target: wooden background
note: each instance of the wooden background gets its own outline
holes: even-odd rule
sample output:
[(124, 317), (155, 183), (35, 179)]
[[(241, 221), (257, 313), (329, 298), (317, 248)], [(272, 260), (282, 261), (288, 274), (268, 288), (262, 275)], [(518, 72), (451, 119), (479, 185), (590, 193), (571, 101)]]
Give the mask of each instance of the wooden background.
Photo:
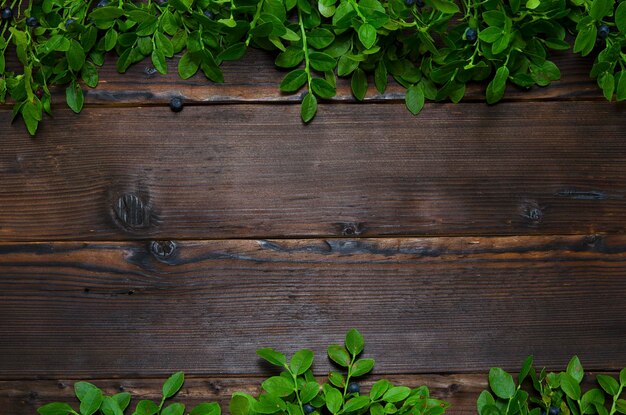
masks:
[[(315, 372), (322, 377), (331, 368), (324, 353), (327, 344), (341, 342), (348, 328), (357, 327), (366, 337), (366, 355), (377, 360), (374, 374), (363, 381), (364, 390), (380, 376), (412, 386), (428, 384), (436, 396), (453, 402), (452, 414), (472, 414), (489, 366), (517, 369), (526, 355), (533, 354), (538, 365), (561, 370), (576, 353), (589, 371), (615, 371), (626, 365), (626, 106), (605, 102), (588, 74), (591, 62), (567, 53), (556, 56), (564, 78), (548, 88), (526, 92), (509, 87), (505, 101), (493, 107), (483, 104), (483, 85), (473, 85), (462, 104), (427, 104), (422, 114), (414, 118), (405, 110), (401, 89), (392, 86), (383, 97), (371, 91), (365, 104), (355, 104), (344, 81), (335, 100), (322, 102), (316, 120), (305, 127), (299, 120), (298, 96), (278, 94), (277, 85), (282, 76), (265, 53), (251, 50), (242, 62), (225, 65), (227, 83), (215, 86), (198, 77), (183, 82), (174, 75), (152, 75), (144, 62), (131, 68), (126, 75), (116, 74), (110, 61), (102, 72), (99, 88), (88, 91), (84, 113), (76, 116), (59, 104), (36, 138), (29, 138), (21, 122), (10, 124), (10, 106), (0, 107), (0, 412), (13, 415), (34, 414), (38, 405), (71, 397), (73, 381), (86, 378), (110, 391), (126, 390), (145, 398), (159, 393), (161, 380), (178, 369), (189, 375), (179, 399), (191, 404), (205, 399), (226, 403), (234, 390), (256, 391), (262, 377), (274, 373), (253, 352), (260, 347), (273, 347), (288, 353), (307, 346), (316, 352)], [(172, 96), (183, 96), (187, 107), (179, 114), (166, 107)]]

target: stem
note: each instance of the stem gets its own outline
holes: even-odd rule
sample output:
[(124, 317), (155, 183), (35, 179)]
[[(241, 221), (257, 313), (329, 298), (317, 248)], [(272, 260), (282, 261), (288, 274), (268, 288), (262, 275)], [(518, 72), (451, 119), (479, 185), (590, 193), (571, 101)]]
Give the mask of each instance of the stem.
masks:
[(617, 394), (613, 396), (613, 402), (610, 410), (609, 415), (613, 415), (616, 411), (616, 403), (619, 397), (622, 393), (623, 389), (623, 385), (620, 385), (620, 386), (619, 390)]
[[(264, 1), (265, 0), (261, 0), (257, 6), (257, 8), (254, 16), (253, 19), (250, 24), (250, 29), (247, 37), (245, 43), (246, 47), (249, 46), (252, 36), (252, 31), (256, 26), (256, 24), (260, 16)], [(232, 17), (232, 11), (233, 9), (232, 0), (231, 1), (231, 19)]]
[[(302, 48), (304, 53), (305, 59), (305, 71), (307, 75), (307, 79), (308, 89), (309, 93), (312, 93), (312, 89), (311, 85), (312, 81), (312, 77), (310, 69), (309, 55), (308, 51), (306, 33), (303, 22), (300, 8), (298, 6), (298, 19), (301, 32)], [(345, 391), (344, 394), (345, 397)]]
[(347, 390), (351, 376), (352, 370), (353, 365), (356, 358), (356, 355), (352, 355), (352, 358), (350, 363), (348, 367), (348, 373), (346, 379), (346, 380), (344, 387), (343, 396), (345, 399), (346, 393), (347, 395)]

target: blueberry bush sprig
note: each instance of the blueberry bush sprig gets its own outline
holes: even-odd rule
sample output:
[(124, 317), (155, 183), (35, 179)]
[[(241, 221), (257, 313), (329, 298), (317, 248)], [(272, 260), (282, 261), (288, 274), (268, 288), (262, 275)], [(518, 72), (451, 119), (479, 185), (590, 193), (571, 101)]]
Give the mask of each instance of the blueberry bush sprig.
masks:
[[(80, 404), (78, 412), (67, 403), (55, 402), (39, 407), (37, 411), (41, 415), (123, 415), (130, 405), (131, 395), (126, 392), (119, 393), (112, 396), (107, 396), (96, 386), (88, 382), (76, 382), (74, 386), (75, 394)], [(185, 415), (185, 405), (181, 403), (172, 403), (166, 406), (166, 401), (175, 395), (181, 388), (184, 382), (184, 372), (177, 372), (168, 378), (162, 386), (162, 397), (159, 403), (149, 400), (139, 400), (132, 415)], [(189, 415), (221, 415), (221, 409), (217, 403), (201, 403), (188, 412)]]
[(364, 101), (372, 83), (379, 94), (384, 94), (390, 78), (406, 89), (405, 102), (408, 110), (416, 116), (428, 101), (460, 101), (464, 96), (468, 82), (485, 82), (487, 103), (495, 103), (502, 99), (509, 83), (525, 88), (548, 85), (561, 77), (560, 70), (550, 57), (551, 52), (569, 49), (584, 56), (595, 55), (595, 61), (590, 76), (595, 79), (607, 100), (626, 100), (626, 0), (195, 0), (0, 0), (0, 60), (0, 103), (10, 102), (13, 106), (13, 119), (20, 116), (33, 136), (46, 113), (51, 114), (51, 92), (54, 85), (63, 89), (67, 105), (77, 114), (84, 107), (84, 89), (97, 87), (99, 80), (98, 70), (109, 53), (115, 55), (117, 71), (124, 73), (134, 64), (145, 61), (151, 74), (167, 74), (170, 60), (175, 59), (178, 75), (185, 80), (201, 72), (210, 82), (225, 82), (221, 64), (225, 61), (241, 59), (249, 46), (275, 53), (275, 67), (285, 71), (278, 88), (282, 93), (301, 95), (301, 118), (306, 124), (316, 116), (319, 99), (331, 99), (337, 92), (337, 78), (349, 79), (352, 94), (357, 101)]
[(307, 349), (296, 352), (289, 361), (285, 355), (271, 348), (257, 349), (257, 354), (266, 361), (280, 368), (282, 372), (269, 378), (262, 383), (263, 392), (257, 397), (241, 392), (234, 393), (230, 403), (230, 414), (235, 415), (319, 415), (323, 414), (340, 415), (360, 415), (364, 414), (379, 415), (442, 415), (450, 405), (446, 402), (431, 398), (427, 387), (423, 386), (413, 389), (403, 386), (395, 386), (387, 380), (380, 380), (373, 384), (368, 394), (362, 394), (360, 386), (353, 380), (370, 372), (374, 366), (374, 360), (369, 358), (358, 358), (364, 348), (364, 338), (355, 328), (346, 333), (344, 345), (332, 345), (328, 347), (328, 355), (331, 360), (348, 371), (345, 375), (333, 370), (328, 376), (328, 382), (320, 386), (311, 369), (314, 358), (313, 352)]
[[(626, 396), (622, 396), (626, 386), (626, 368), (621, 371), (618, 379), (605, 375), (597, 375), (596, 379), (600, 387), (583, 392), (581, 388), (581, 383), (585, 375), (580, 359), (576, 355), (571, 359), (565, 371), (557, 373), (552, 372), (548, 373), (544, 368), (537, 374), (533, 366), (533, 360), (531, 355), (524, 361), (516, 383), (512, 375), (499, 368), (492, 368), (489, 373), (489, 384), (490, 390), (483, 391), (478, 398), (477, 403), (478, 415), (605, 415), (626, 414)], [(526, 378), (530, 379), (534, 390), (529, 393), (522, 386)]]

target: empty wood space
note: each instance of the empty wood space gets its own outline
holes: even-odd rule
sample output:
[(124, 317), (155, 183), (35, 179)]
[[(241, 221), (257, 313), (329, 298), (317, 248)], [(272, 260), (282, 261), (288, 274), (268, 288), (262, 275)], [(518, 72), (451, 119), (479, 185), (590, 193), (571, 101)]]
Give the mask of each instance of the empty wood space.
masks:
[[(280, 95), (277, 86), (284, 73), (274, 68), (271, 55), (251, 50), (242, 62), (225, 64), (226, 84), (215, 85), (198, 76), (188, 80), (151, 73), (149, 62), (132, 66), (126, 75), (117, 74), (110, 60), (100, 72), (101, 86), (86, 93), (86, 108), (79, 116), (64, 108), (59, 93), (53, 118), (46, 117), (36, 138), (30, 138), (20, 120), (10, 125), (11, 106), (0, 106), (0, 394), (0, 413), (27, 415), (46, 402), (71, 399), (73, 382), (85, 378), (111, 392), (126, 390), (144, 399), (156, 396), (166, 375), (184, 369), (189, 379), (177, 399), (189, 404), (216, 399), (226, 413), (232, 391), (257, 391), (263, 378), (276, 373), (256, 356), (255, 349), (270, 346), (289, 354), (306, 346), (316, 352), (315, 373), (322, 379), (332, 367), (324, 353), (328, 344), (341, 342), (346, 331), (355, 326), (365, 335), (366, 355), (377, 361), (374, 373), (361, 382), (366, 391), (381, 376), (408, 386), (428, 385), (435, 396), (452, 402), (451, 415), (473, 415), (477, 396), (487, 385), (487, 370), (495, 365), (515, 372), (527, 355), (534, 354), (537, 366), (562, 371), (575, 353), (588, 370), (614, 373), (626, 365), (626, 152), (625, 105), (605, 102), (593, 80), (588, 79), (590, 61), (565, 52), (554, 57), (564, 76), (550, 87), (524, 91), (509, 86), (505, 102), (490, 107), (483, 102), (484, 84), (472, 85), (463, 103), (429, 103), (417, 118), (406, 112), (401, 88), (393, 84), (383, 96), (371, 86), (365, 103), (354, 103), (346, 80), (340, 81), (337, 98), (320, 102), (318, 115), (309, 126), (299, 121), (299, 95)], [(166, 105), (174, 97), (183, 97), (187, 105), (181, 113), (172, 113)]]

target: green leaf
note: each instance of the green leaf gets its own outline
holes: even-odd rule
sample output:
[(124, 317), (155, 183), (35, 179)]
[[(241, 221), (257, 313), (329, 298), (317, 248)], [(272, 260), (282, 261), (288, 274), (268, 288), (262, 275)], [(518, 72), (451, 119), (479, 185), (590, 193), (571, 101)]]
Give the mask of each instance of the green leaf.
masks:
[(155, 43), (156, 49), (160, 50), (162, 54), (166, 57), (171, 58), (174, 54), (174, 48), (172, 43), (170, 39), (161, 32), (157, 32), (155, 35)]
[(352, 368), (352, 377), (356, 377), (364, 375), (368, 373), (373, 369), (375, 362), (373, 359), (367, 358), (363, 358), (365, 359), (360, 359), (355, 362)]
[(80, 70), (84, 64), (86, 59), (84, 51), (82, 46), (76, 40), (72, 40), (69, 48), (66, 55), (68, 61), (68, 65), (70, 69), (76, 72)]
[(619, 378), (620, 380), (620, 384), (622, 387), (626, 387), (626, 368), (623, 368), (620, 372)]
[(616, 407), (617, 411), (623, 414), (626, 414), (626, 400), (624, 399), (620, 399), (616, 401)]
[[(626, 70), (623, 70), (618, 73), (619, 77), (619, 81), (617, 81), (617, 77), (615, 78), (617, 83), (616, 92), (616, 97), (618, 101), (622, 101), (622, 100), (626, 99)], [(621, 375), (619, 379), (622, 379)]]
[[(497, 397), (504, 399), (509, 399), (513, 397), (515, 393), (515, 384), (512, 376), (508, 373), (500, 368), (491, 368), (489, 374), (489, 383), (490, 387)], [(501, 67), (500, 69), (507, 67)], [(507, 77), (508, 75), (508, 69), (507, 71)]]
[(370, 401), (369, 396), (365, 396), (361, 395), (363, 396), (358, 396), (348, 400), (344, 405), (343, 412), (353, 412), (361, 409), (369, 405)]
[(615, 12), (615, 22), (619, 31), (622, 33), (626, 33), (626, 2), (621, 1)]
[(184, 382), (184, 373), (181, 371), (175, 373), (168, 378), (164, 384), (162, 388), (162, 392), (164, 399), (169, 398), (173, 396), (179, 391), (182, 386)]
[(327, 348), (327, 352), (330, 359), (341, 366), (345, 367), (349, 366), (351, 362), (351, 358), (347, 350), (343, 346), (335, 345), (331, 345)]
[(115, 29), (111, 29), (107, 31), (107, 32), (104, 39), (104, 43), (105, 51), (111, 51), (116, 46), (118, 37), (118, 33)]
[(495, 405), (495, 400), (489, 391), (485, 390), (483, 390), (480, 394), (477, 400), (477, 410), (479, 415), (485, 415), (484, 412), (485, 407)]
[(449, 14), (454, 14), (459, 12), (460, 11), (458, 7), (454, 2), (446, 0), (429, 0), (431, 5), (436, 9), (444, 13)]
[(102, 392), (98, 389), (90, 389), (84, 396), (82, 400), (81, 399), (80, 411), (82, 415), (93, 415), (100, 407), (103, 401), (103, 396)]
[(160, 49), (154, 49), (152, 52), (151, 56), (151, 60), (154, 67), (162, 74), (167, 74), (168, 68), (165, 55), (164, 54)]
[(417, 115), (421, 111), (424, 106), (425, 102), (424, 90), (421, 84), (415, 84), (410, 86), (407, 90), (405, 97), (405, 103), (407, 108), (413, 115)]
[(527, 0), (526, 4), (526, 8), (530, 9), (528, 10), (533, 10), (540, 6), (541, 2), (540, 0)]
[(345, 380), (344, 376), (340, 373), (335, 371), (333, 371), (329, 373), (328, 377), (331, 384), (339, 388), (344, 388), (345, 384)]
[(568, 364), (566, 372), (579, 383), (583, 380), (584, 375), (584, 371), (581, 362), (577, 356), (573, 356)]
[(221, 61), (230, 61), (237, 60), (243, 57), (246, 51), (246, 46), (244, 42), (240, 42), (230, 46), (220, 53), (217, 58)]
[(183, 404), (179, 403), (172, 403), (161, 411), (159, 415), (184, 415), (185, 406)]
[(375, 27), (370, 24), (365, 23), (360, 26), (358, 30), (358, 35), (359, 39), (366, 49), (371, 48), (376, 42), (377, 36), (377, 32)]
[(320, 387), (317, 382), (314, 381), (305, 383), (300, 391), (299, 395), (302, 402), (304, 404), (308, 403), (316, 397), (319, 393)]
[(384, 60), (380, 60), (377, 64), (375, 70), (374, 79), (376, 88), (379, 93), (382, 94), (385, 92), (387, 85), (388, 79), (388, 75)]
[(269, 393), (276, 396), (280, 397), (284, 397), (288, 396), (294, 392), (294, 386), (293, 381), (281, 376), (274, 376), (265, 380), (262, 384), (262, 388)]
[(123, 392), (112, 396), (112, 399), (116, 401), (119, 407), (124, 411), (128, 406), (130, 404), (131, 396), (128, 392)]
[(307, 349), (303, 349), (296, 352), (292, 357), (290, 361), (290, 366), (291, 372), (297, 375), (304, 374), (311, 366), (313, 362), (314, 356), (313, 352)]
[(41, 415), (67, 415), (74, 412), (71, 406), (65, 403), (54, 402), (56, 403), (50, 403), (42, 406), (37, 409), (37, 412)]
[(90, 18), (96, 22), (102, 22), (111, 21), (120, 17), (125, 13), (122, 9), (115, 7), (102, 7), (100, 8), (95, 8), (90, 14)]
[(380, 403), (375, 403), (370, 406), (370, 415), (385, 415), (384, 409)]
[(178, 66), (178, 70), (179, 74), (182, 79), (187, 79), (191, 77), (196, 74), (199, 68), (200, 64), (199, 60), (193, 53), (186, 52), (179, 61)]
[(271, 348), (263, 348), (256, 350), (257, 355), (263, 359), (274, 365), (282, 367), (286, 367), (286, 359), (285, 355)]
[(314, 95), (309, 91), (304, 97), (301, 106), (301, 119), (306, 123), (310, 122), (314, 117), (316, 113), (317, 109), (317, 101)]
[(533, 357), (534, 356), (530, 355), (524, 361), (518, 377), (518, 384), (522, 384), (523, 382), (530, 372), (532, 368), (533, 362)]
[(251, 407), (249, 399), (244, 395), (238, 393), (234, 393), (232, 397), (229, 404), (229, 410), (231, 415), (249, 415)]
[[(506, 87), (506, 83), (508, 78), (509, 72), (508, 68), (505, 66), (501, 66), (496, 72), (496, 74), (491, 82), (488, 84), (486, 94), (487, 103), (492, 104), (501, 100), (504, 94)], [(500, 371), (505, 372), (501, 369), (495, 368), (491, 370), (498, 369), (493, 373), (498, 376), (502, 375)], [(506, 397), (502, 396), (492, 387), (497, 396), (505, 399), (509, 399), (513, 395)]]
[(99, 78), (98, 71), (95, 65), (91, 62), (87, 61), (83, 67), (81, 73), (81, 77), (87, 86), (94, 88), (98, 85)]
[(598, 375), (597, 380), (600, 385), (604, 391), (613, 396), (618, 394), (619, 390), (619, 384), (617, 380), (610, 376), (604, 375)]
[(597, 29), (595, 25), (590, 25), (580, 30), (575, 40), (573, 51), (575, 53), (581, 53), (582, 56), (586, 56), (592, 51), (596, 41), (597, 35)]
[(309, 54), (310, 64), (315, 70), (323, 72), (328, 71), (333, 71), (337, 63), (334, 58), (333, 58), (327, 54), (320, 52), (311, 52)]
[(600, 389), (595, 388), (588, 391), (582, 396), (581, 401), (581, 406), (583, 414), (592, 414), (596, 413), (595, 408), (597, 406), (603, 406), (605, 401), (604, 394)]
[(318, 96), (322, 98), (327, 98), (325, 99), (332, 98), (336, 93), (336, 89), (329, 82), (324, 79), (320, 78), (314, 78), (311, 83), (312, 88), (314, 93)]
[(123, 415), (123, 411), (122, 409), (114, 398), (108, 396), (104, 398), (100, 409), (104, 415)]
[(581, 399), (581, 391), (580, 386), (577, 380), (572, 377), (569, 373), (561, 373), (560, 379), (561, 387), (567, 396), (571, 399), (576, 401)]
[(93, 384), (88, 382), (82, 381), (80, 382), (76, 382), (74, 385), (74, 390), (75, 394), (78, 399), (78, 400), (82, 402), (90, 391), (95, 390), (101, 390)]
[(307, 34), (307, 43), (312, 47), (318, 49), (322, 49), (327, 47), (334, 41), (335, 37), (333, 33), (330, 30), (322, 28), (316, 28)]
[[(351, 86), (352, 92), (356, 99), (362, 102), (367, 92), (368, 86), (367, 78), (364, 71), (358, 67), (353, 73), (351, 80)], [(353, 374), (355, 377), (360, 375)], [(372, 365), (373, 367), (373, 360)]]
[(137, 405), (132, 415), (153, 415), (159, 413), (159, 406), (152, 401), (148, 400), (141, 400)]
[(333, 414), (337, 414), (340, 410), (343, 403), (343, 398), (341, 392), (334, 388), (330, 387), (328, 388), (324, 388), (325, 395), (326, 405), (329, 411)]
[(387, 390), (392, 386), (391, 382), (385, 379), (381, 379), (373, 384), (370, 391), (370, 398), (372, 401), (377, 400), (382, 397)]
[(499, 39), (503, 35), (502, 28), (496, 27), (489, 27), (485, 29), (480, 31), (478, 36), (480, 40), (481, 40), (488, 43), (492, 43)]
[(307, 80), (307, 75), (305, 70), (301, 69), (296, 69), (296, 70), (289, 72), (283, 79), (280, 84), (280, 91), (285, 92), (295, 92), (301, 88), (305, 84)]
[(271, 395), (267, 395), (263, 394), (265, 395), (260, 395), (258, 400), (254, 408), (257, 413), (266, 414), (273, 414), (280, 411), (284, 411), (287, 407), (284, 401), (277, 397)]
[(275, 61), (275, 65), (279, 67), (285, 68), (289, 68), (294, 67), (298, 65), (303, 61), (304, 57), (304, 53), (302, 49), (294, 47), (289, 47), (283, 52), (278, 55)]
[(601, 21), (603, 17), (607, 16), (613, 11), (614, 5), (614, 0), (594, 0), (589, 11), (589, 15), (597, 21)]
[(348, 331), (345, 337), (345, 346), (348, 351), (354, 356), (358, 355), (363, 351), (364, 347), (364, 338), (358, 330), (353, 328)]
[(403, 386), (390, 387), (392, 388), (387, 390), (383, 396), (382, 400), (386, 402), (393, 403), (401, 401), (408, 397), (411, 391), (409, 387)]
[[(214, 403), (202, 403), (193, 408), (189, 414), (190, 415), (221, 415), (221, 409), (218, 403), (212, 402)], [(232, 411), (232, 409), (230, 414), (235, 415)], [(244, 415), (240, 413), (236, 415)], [(247, 400), (244, 396), (243, 399)]]
[(83, 107), (84, 101), (84, 97), (83, 92), (80, 86), (74, 81), (66, 88), (66, 101), (69, 107), (76, 113), (80, 113)]

